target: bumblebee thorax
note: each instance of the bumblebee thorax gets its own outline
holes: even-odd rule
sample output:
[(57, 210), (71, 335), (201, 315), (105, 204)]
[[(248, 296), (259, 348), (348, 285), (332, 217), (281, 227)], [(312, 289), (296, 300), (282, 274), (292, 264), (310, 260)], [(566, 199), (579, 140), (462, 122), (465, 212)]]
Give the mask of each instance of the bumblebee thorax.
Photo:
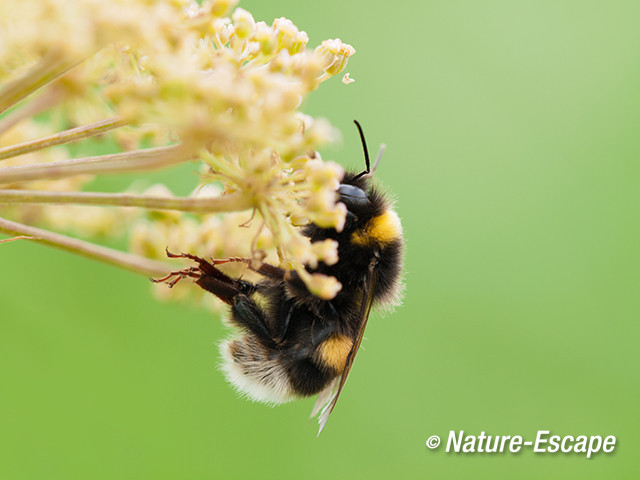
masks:
[(383, 248), (388, 245), (399, 240), (402, 236), (402, 228), (400, 220), (396, 212), (391, 209), (386, 209), (380, 214), (373, 217), (369, 220), (360, 228), (355, 229), (352, 233), (350, 238), (350, 242), (355, 245), (363, 247), (369, 247), (377, 245)]

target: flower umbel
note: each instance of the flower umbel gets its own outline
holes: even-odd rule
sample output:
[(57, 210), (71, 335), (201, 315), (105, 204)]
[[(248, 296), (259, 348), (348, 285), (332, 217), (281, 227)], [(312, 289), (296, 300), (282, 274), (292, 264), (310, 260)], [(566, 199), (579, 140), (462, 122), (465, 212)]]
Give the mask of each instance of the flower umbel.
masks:
[[(323, 161), (316, 150), (337, 136), (327, 121), (303, 115), (299, 110), (302, 100), (322, 82), (342, 72), (355, 49), (337, 39), (325, 41), (316, 49), (307, 49), (308, 36), (287, 19), (279, 18), (270, 25), (256, 20), (230, 0), (212, 0), (201, 4), (180, 0), (157, 2), (126, 0), (25, 0), (0, 4), (0, 214), (13, 220), (0, 220), (0, 231), (64, 248), (136, 270), (136, 257), (141, 274), (157, 274), (166, 248), (212, 257), (272, 255), (271, 261), (301, 274), (312, 292), (329, 299), (341, 288), (335, 279), (308, 274), (304, 267), (337, 261), (337, 246), (329, 241), (314, 245), (296, 228), (310, 221), (324, 227), (343, 228), (345, 208), (334, 200), (343, 172), (338, 164)], [(108, 193), (85, 191), (97, 175), (149, 171), (188, 161), (200, 164), (201, 175), (194, 178), (194, 195), (177, 198), (163, 185), (144, 192), (134, 186), (128, 192)], [(27, 225), (35, 224), (84, 236), (124, 233), (130, 236), (131, 253), (119, 252)], [(100, 156), (74, 157), (70, 143), (99, 135), (109, 137), (119, 150)]]

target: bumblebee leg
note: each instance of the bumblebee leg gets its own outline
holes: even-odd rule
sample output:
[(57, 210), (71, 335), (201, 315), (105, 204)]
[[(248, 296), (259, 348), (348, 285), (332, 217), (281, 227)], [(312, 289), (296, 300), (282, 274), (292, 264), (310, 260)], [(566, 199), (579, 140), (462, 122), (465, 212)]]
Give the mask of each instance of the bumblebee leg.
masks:
[[(281, 343), (287, 332), (294, 307), (292, 301), (283, 300), (280, 305), (279, 311), (276, 317), (276, 322), (268, 322), (262, 312), (249, 297), (246, 299), (252, 303), (254, 309), (257, 309), (262, 316), (262, 324), (266, 326), (270, 339), (277, 344)], [(262, 263), (259, 268), (252, 268), (252, 259), (244, 257), (231, 257), (221, 260), (211, 260), (217, 264), (232, 262), (240, 262), (244, 263), (252, 270), (262, 275), (275, 280), (292, 282), (291, 275), (295, 274), (295, 279), (305, 288), (298, 275), (293, 272), (285, 270), (267, 263)], [(287, 281), (285, 277), (290, 277)]]
[(260, 274), (271, 279), (284, 281), (293, 292), (298, 292), (301, 296), (310, 293), (305, 284), (297, 272), (283, 269), (267, 263), (263, 263), (260, 267), (253, 270)]
[[(291, 291), (300, 296), (309, 295), (310, 293), (306, 285), (297, 272), (283, 269), (267, 263), (263, 263), (260, 267), (252, 270), (266, 277), (276, 280), (284, 281)], [(286, 326), (284, 330), (286, 333)]]
[(275, 346), (277, 340), (274, 338), (267, 325), (266, 317), (264, 312), (249, 296), (242, 294), (235, 296), (231, 309), (233, 320), (242, 327), (250, 331), (260, 339), (265, 346), (270, 347)]
[(278, 316), (279, 320), (277, 325), (274, 327), (275, 331), (273, 335), (274, 339), (279, 343), (283, 340), (287, 332), (289, 326), (293, 311), (294, 307), (292, 301), (285, 301), (282, 305)]
[(171, 287), (184, 277), (193, 277), (196, 284), (205, 290), (215, 295), (227, 304), (231, 305), (232, 317), (233, 321), (241, 327), (250, 331), (266, 345), (275, 346), (275, 341), (267, 325), (265, 312), (249, 297), (255, 292), (256, 288), (253, 284), (243, 280), (231, 278), (216, 268), (215, 265), (235, 261), (244, 261), (236, 258), (221, 260), (214, 260), (208, 261), (200, 257), (186, 253), (174, 254), (167, 250), (167, 256), (171, 258), (187, 258), (196, 262), (198, 266), (173, 272), (160, 279), (151, 279), (155, 282), (168, 282)]
[(200, 272), (200, 276), (195, 282), (197, 285), (215, 295), (229, 305), (233, 305), (235, 297), (241, 294), (249, 295), (255, 291), (255, 286), (247, 281), (231, 278), (219, 270), (212, 264), (202, 259), (198, 259)]
[(231, 280), (230, 282), (226, 282), (204, 271), (201, 274), (199, 279), (195, 281), (196, 284), (205, 290), (215, 295), (224, 302), (230, 305), (233, 305), (235, 297), (241, 294), (243, 290), (251, 290), (247, 286), (243, 285), (247, 283), (237, 280)]
[(181, 280), (187, 277), (198, 278), (200, 277), (199, 269), (194, 267), (184, 269), (180, 270), (171, 272), (164, 277), (156, 279), (151, 277), (149, 278), (152, 282), (157, 283), (167, 283), (170, 288), (171, 288)]
[(235, 262), (245, 263), (250, 269), (266, 277), (274, 280), (285, 281), (289, 286), (298, 291), (308, 293), (306, 286), (300, 277), (295, 271), (287, 270), (281, 268), (264, 262), (261, 263), (260, 267), (256, 268), (252, 267), (252, 259), (244, 257), (228, 257), (230, 258), (216, 260), (211, 258), (212, 265)]
[(215, 267), (216, 264), (226, 263), (226, 261), (220, 261), (212, 260), (211, 263), (200, 257), (187, 253), (175, 254), (168, 251), (167, 248), (166, 253), (169, 258), (185, 258), (193, 260), (197, 263), (202, 273), (209, 275), (222, 281), (228, 283), (234, 282), (234, 279), (226, 275)]
[(264, 276), (277, 280), (286, 280), (291, 273), (283, 269), (267, 263), (262, 262), (260, 268), (255, 268), (252, 266), (253, 262), (251, 258), (243, 257), (231, 257), (224, 259), (211, 259), (211, 261), (214, 265), (234, 262), (246, 264), (250, 269)]
[(259, 269), (255, 269), (256, 272), (261, 274), (267, 277), (277, 280), (286, 280), (288, 276), (290, 276), (292, 272), (288, 272), (283, 269), (267, 263), (262, 263)]
[(250, 294), (255, 290), (255, 286), (248, 282), (241, 280), (232, 278), (225, 274), (215, 267), (215, 263), (227, 263), (219, 261), (211, 263), (204, 259), (188, 253), (175, 254), (166, 250), (168, 258), (186, 258), (195, 261), (199, 266), (193, 267), (173, 272), (160, 279), (152, 279), (155, 283), (162, 282), (167, 282), (171, 287), (184, 278), (189, 277), (194, 278), (197, 285), (215, 295), (226, 303), (232, 305), (235, 297), (240, 294)]

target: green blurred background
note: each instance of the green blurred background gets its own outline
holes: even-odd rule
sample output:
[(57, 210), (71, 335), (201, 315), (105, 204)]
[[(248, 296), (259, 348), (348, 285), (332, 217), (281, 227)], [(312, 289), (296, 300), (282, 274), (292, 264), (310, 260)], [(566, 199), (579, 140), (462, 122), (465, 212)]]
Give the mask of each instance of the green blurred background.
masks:
[[(313, 399), (272, 409), (237, 398), (217, 369), (217, 342), (227, 334), (217, 318), (195, 306), (158, 303), (152, 298), (147, 279), (23, 241), (2, 246), (0, 257), (0, 479), (10, 479), (403, 478), (638, 478), (640, 444), (638, 322), (640, 311), (639, 197), (640, 173), (640, 4), (636, 1), (397, 1), (392, 3), (334, 0), (311, 2), (245, 0), (239, 4), (261, 21), (285, 15), (309, 34), (313, 46), (326, 38), (340, 37), (358, 50), (347, 68), (357, 83), (346, 86), (335, 78), (313, 93), (303, 108), (309, 114), (326, 117), (343, 131), (343, 142), (322, 155), (358, 169), (362, 164), (361, 147), (351, 119), (360, 119), (373, 152), (382, 141), (388, 146), (377, 176), (396, 196), (407, 239), (405, 304), (388, 316), (373, 315), (354, 369), (337, 408), (322, 435), (316, 440), (316, 424), (307, 421)], [(474, 434), (522, 435), (532, 441), (540, 428), (562, 435), (617, 435), (616, 452), (594, 456), (546, 454), (456, 455), (424, 447), (428, 436), (461, 429)], [(183, 193), (192, 190), (192, 166), (158, 176)]]

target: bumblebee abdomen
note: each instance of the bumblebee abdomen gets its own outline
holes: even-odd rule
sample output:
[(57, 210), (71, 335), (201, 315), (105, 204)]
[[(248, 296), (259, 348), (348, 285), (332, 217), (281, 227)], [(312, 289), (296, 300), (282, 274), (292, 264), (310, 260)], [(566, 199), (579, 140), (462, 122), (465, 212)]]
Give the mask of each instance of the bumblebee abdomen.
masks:
[(221, 367), (227, 380), (232, 384), (237, 391), (251, 400), (271, 404), (279, 404), (287, 402), (298, 396), (294, 390), (286, 368), (277, 357), (270, 355), (270, 351), (262, 345), (252, 335), (246, 335), (240, 338), (228, 340), (222, 343), (220, 348), (223, 360)]
[(313, 355), (298, 356), (290, 352), (277, 350), (263, 346), (255, 336), (247, 334), (243, 337), (226, 341), (220, 346), (223, 359), (222, 369), (226, 378), (238, 392), (252, 400), (274, 405), (288, 402), (294, 398), (313, 395), (322, 391), (331, 380), (336, 377), (343, 368), (352, 343), (349, 338), (341, 336), (331, 337), (320, 345)]
[(334, 371), (339, 374), (343, 370), (349, 353), (352, 347), (353, 343), (352, 339), (342, 334), (334, 334), (319, 344), (313, 357), (314, 361), (320, 366)]
[(327, 369), (319, 366), (312, 358), (308, 357), (290, 363), (288, 367), (288, 371), (293, 388), (297, 395), (302, 397), (314, 395), (325, 389), (329, 382), (338, 375), (331, 369)]

